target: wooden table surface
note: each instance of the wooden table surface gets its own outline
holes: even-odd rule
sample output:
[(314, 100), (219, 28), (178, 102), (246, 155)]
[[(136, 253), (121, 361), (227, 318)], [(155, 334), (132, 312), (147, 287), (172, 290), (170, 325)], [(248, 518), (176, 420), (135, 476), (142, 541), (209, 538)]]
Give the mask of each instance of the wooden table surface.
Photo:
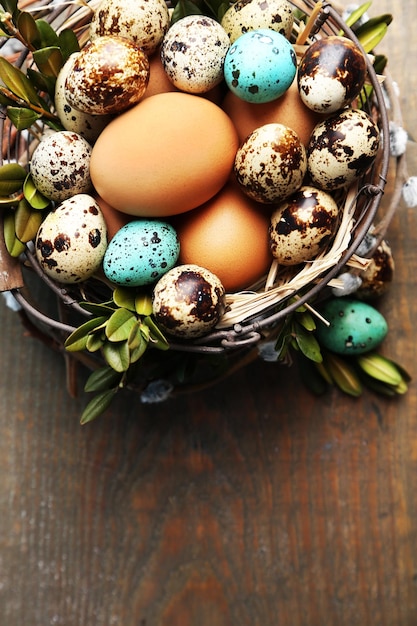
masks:
[[(78, 420), (86, 398), (69, 399), (66, 391), (64, 364), (61, 356), (25, 334), (15, 313), (0, 305), (2, 353), (0, 365), (0, 624), (15, 626), (411, 626), (417, 625), (417, 397), (414, 383), (406, 396), (387, 400), (367, 392), (356, 401), (335, 391), (318, 400), (302, 388), (293, 369), (265, 363), (255, 364), (211, 390), (153, 405), (140, 404), (132, 393), (121, 397), (106, 416), (82, 428)], [(391, 327), (383, 352), (396, 357), (416, 378), (416, 324), (417, 227), (416, 210), (401, 206), (391, 226), (389, 238), (396, 262), (395, 283), (380, 305)], [(411, 0), (375, 0), (370, 14), (393, 13), (395, 17), (383, 46), (401, 91), (404, 124), (414, 137), (417, 106), (416, 38), (417, 4)], [(409, 172), (417, 174), (416, 146), (409, 143)]]

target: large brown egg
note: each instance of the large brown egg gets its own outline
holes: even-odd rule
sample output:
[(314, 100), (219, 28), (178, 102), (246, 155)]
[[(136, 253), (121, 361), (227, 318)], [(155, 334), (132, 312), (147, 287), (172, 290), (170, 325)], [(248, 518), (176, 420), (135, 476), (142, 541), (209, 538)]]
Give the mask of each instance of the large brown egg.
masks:
[(135, 216), (156, 217), (173, 215), (191, 210), (212, 198), (223, 186), (230, 176), (238, 144), (237, 134), (229, 117), (214, 103), (204, 98), (179, 92), (157, 94), (144, 100), (112, 121), (103, 131), (94, 146), (90, 164), (90, 174), (97, 193), (111, 206), (118, 210)]
[(264, 208), (247, 197), (234, 182), (229, 182), (215, 197), (200, 207), (182, 216), (174, 223), (180, 242), (180, 263), (194, 263), (204, 266), (217, 275), (227, 291), (232, 292), (249, 286), (263, 276), (268, 270), (271, 260), (268, 241), (269, 218)]
[(268, 103), (252, 103), (244, 101), (230, 91), (225, 96), (222, 107), (232, 120), (238, 133), (240, 142), (244, 141), (249, 134), (259, 127), (271, 123), (279, 123), (290, 128), (296, 132), (303, 144), (307, 145), (312, 131), (316, 124), (324, 117), (310, 109), (301, 101), (296, 79), (290, 87), (280, 98)]

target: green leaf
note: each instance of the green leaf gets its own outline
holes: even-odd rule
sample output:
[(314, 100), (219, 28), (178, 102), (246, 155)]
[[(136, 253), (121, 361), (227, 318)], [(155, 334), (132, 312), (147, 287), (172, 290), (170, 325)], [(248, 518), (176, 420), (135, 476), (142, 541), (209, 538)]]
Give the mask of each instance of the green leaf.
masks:
[(61, 50), (64, 63), (72, 54), (80, 51), (80, 47), (79, 42), (73, 30), (71, 29), (65, 29), (60, 32), (58, 39), (59, 39), (59, 46)]
[(350, 15), (346, 18), (345, 22), (347, 26), (352, 27), (366, 12), (370, 7), (372, 4), (372, 0), (361, 5), (356, 9), (350, 13)]
[(34, 184), (33, 180), (30, 174), (28, 174), (24, 182), (23, 191), (25, 198), (32, 208), (38, 210), (42, 210), (47, 208), (50, 204), (50, 200), (45, 197), (42, 193), (38, 191)]
[(115, 288), (113, 294), (113, 298), (114, 302), (118, 307), (127, 309), (130, 311), (135, 312), (135, 301), (136, 295), (135, 290), (119, 286)]
[(22, 107), (9, 106), (7, 109), (7, 114), (10, 119), (17, 130), (24, 130), (30, 128), (35, 122), (41, 118), (41, 114), (38, 113), (28, 108)]
[(132, 329), (132, 332), (129, 338), (128, 343), (130, 351), (130, 359), (131, 363), (137, 362), (142, 356), (145, 352), (148, 346), (148, 341), (144, 337), (138, 324), (137, 327)]
[(96, 303), (84, 301), (85, 302), (80, 302), (80, 306), (85, 310), (96, 316), (106, 316), (106, 318), (110, 317), (113, 313), (115, 309), (111, 302), (107, 303)]
[(17, 192), (21, 189), (27, 174), (25, 169), (20, 165), (16, 163), (9, 163), (0, 167), (0, 196), (7, 196)]
[(31, 46), (36, 49), (41, 43), (41, 41), (37, 26), (35, 21), (31, 14), (23, 10), (19, 15), (17, 21), (17, 27), (24, 40)]
[(2, 0), (1, 2), (1, 6), (3, 7), (6, 12), (8, 12), (13, 15), (17, 10), (18, 0)]
[(14, 212), (10, 211), (4, 215), (4, 221), (3, 225), (4, 229), (4, 239), (6, 247), (8, 252), (12, 257), (17, 258), (20, 254), (24, 252), (26, 246), (16, 237), (15, 230), (15, 225)]
[(135, 301), (135, 309), (137, 314), (141, 316), (147, 316), (151, 315), (153, 311), (152, 298), (151, 294), (145, 293), (147, 294), (137, 294)]
[(48, 22), (42, 19), (37, 19), (36, 24), (39, 34), (41, 42), (41, 47), (59, 46), (59, 39), (57, 34)]
[(25, 102), (39, 105), (40, 101), (38, 94), (28, 78), (23, 72), (14, 66), (5, 58), (0, 56), (0, 78), (8, 89)]
[(203, 15), (203, 11), (193, 2), (190, 0), (179, 0), (175, 7), (171, 17), (171, 24), (172, 24), (186, 16), (191, 15)]
[(152, 318), (148, 316), (144, 318), (143, 323), (150, 328), (151, 334), (150, 340), (155, 348), (162, 350), (168, 350), (170, 346), (167, 340)]
[(118, 390), (118, 386), (116, 388), (109, 390), (101, 392), (90, 401), (85, 408), (81, 416), (80, 420), (81, 426), (94, 420), (108, 409), (112, 402), (114, 397)]
[(117, 385), (118, 387), (123, 375), (114, 371), (110, 366), (104, 366), (92, 372), (85, 383), (84, 392), (99, 392), (112, 389)]
[[(384, 37), (388, 29), (388, 25), (384, 22), (382, 22), (375, 25), (364, 30), (359, 34), (359, 32), (356, 33), (359, 40), (362, 46), (366, 53), (370, 53), (379, 44)], [(365, 27), (369, 22), (364, 25)]]
[(28, 242), (34, 239), (43, 220), (43, 216), (41, 212), (32, 208), (28, 202), (23, 198), (19, 203), (15, 213), (15, 232), (18, 239), (24, 243)]
[(313, 317), (309, 312), (305, 310), (305, 311), (299, 314), (297, 314), (297, 322), (301, 324), (307, 331), (313, 331), (316, 329), (316, 325), (315, 321)]
[(64, 344), (66, 349), (71, 352), (80, 351), (86, 349), (87, 340), (89, 333), (96, 331), (104, 324), (108, 321), (106, 317), (96, 317), (91, 319), (90, 319), (81, 325), (69, 335)]
[(312, 332), (306, 331), (304, 327), (299, 324), (295, 324), (295, 340), (299, 348), (304, 355), (309, 359), (316, 362), (322, 362), (322, 356), (319, 344), (315, 336)]
[(52, 47), (43, 48), (33, 53), (34, 60), (39, 70), (48, 77), (57, 77), (63, 65), (63, 58), (60, 47)]
[(133, 327), (137, 324), (137, 319), (134, 313), (124, 308), (118, 308), (110, 317), (106, 326), (106, 337), (112, 342), (117, 342), (124, 341), (128, 339)]
[(123, 372), (128, 370), (130, 363), (130, 353), (127, 340), (125, 341), (116, 343), (108, 341), (103, 346), (103, 354), (107, 364), (117, 372)]
[(105, 335), (101, 333), (96, 332), (88, 335), (86, 342), (86, 348), (89, 352), (93, 353), (99, 351), (103, 346), (105, 342)]
[[(32, 68), (27, 68), (27, 75), (30, 80), (32, 84), (38, 91), (45, 92), (50, 96), (51, 100), (53, 100), (55, 95), (55, 90), (56, 80), (54, 76), (47, 76)], [(47, 103), (42, 107), (46, 110), (48, 110)]]

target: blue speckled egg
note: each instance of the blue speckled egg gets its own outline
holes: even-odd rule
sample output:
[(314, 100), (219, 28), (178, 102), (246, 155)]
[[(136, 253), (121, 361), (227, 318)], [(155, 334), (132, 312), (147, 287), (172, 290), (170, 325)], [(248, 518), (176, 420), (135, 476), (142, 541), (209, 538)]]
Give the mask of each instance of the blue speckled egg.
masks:
[(380, 312), (367, 303), (344, 297), (327, 300), (320, 310), (321, 315), (330, 323), (330, 327), (321, 322), (317, 323), (317, 338), (323, 346), (333, 352), (344, 355), (362, 354), (370, 351), (377, 347), (384, 339), (388, 331), (387, 322)]
[(107, 278), (112, 282), (119, 285), (134, 287), (146, 285), (156, 282), (159, 278), (174, 266), (178, 258), (180, 247), (176, 231), (170, 224), (157, 220), (149, 220), (143, 219), (130, 222), (121, 228), (110, 241), (103, 260), (103, 270)]
[(272, 101), (281, 96), (291, 85), (295, 77), (297, 65), (296, 56), (292, 46), (285, 36), (270, 29), (257, 29), (243, 34), (231, 45), (225, 57), (224, 68), (225, 80), (230, 90), (238, 97), (245, 101), (253, 103), (264, 103)]

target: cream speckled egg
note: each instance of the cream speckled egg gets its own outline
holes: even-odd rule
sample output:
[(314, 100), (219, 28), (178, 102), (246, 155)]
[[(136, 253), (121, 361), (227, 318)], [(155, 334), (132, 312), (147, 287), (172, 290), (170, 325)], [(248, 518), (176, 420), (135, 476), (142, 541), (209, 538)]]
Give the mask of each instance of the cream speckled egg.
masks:
[(203, 336), (217, 324), (224, 311), (224, 302), (225, 290), (219, 278), (207, 269), (194, 264), (176, 266), (163, 275), (155, 286), (153, 294), (153, 312), (157, 322), (165, 332), (174, 336), (188, 338)]
[(263, 0), (239, 0), (233, 3), (223, 16), (221, 24), (227, 33), (232, 44), (235, 41), (243, 34), (251, 30), (264, 29), (270, 29), (278, 32), (289, 39), (291, 34), (294, 20), (293, 9), (290, 3), (286, 0), (269, 0), (266, 2)]
[(305, 105), (316, 112), (325, 113), (333, 113), (351, 103), (363, 87), (366, 78), (367, 70), (365, 56), (353, 41), (345, 37), (337, 36), (331, 36), (315, 41), (308, 47), (299, 64), (297, 79), (300, 96)]
[(294, 265), (314, 259), (329, 241), (333, 235), (337, 225), (339, 209), (337, 204), (331, 195), (323, 191), (310, 186), (303, 186), (275, 209), (272, 215), (269, 232), (270, 238), (270, 246), (273, 257), (282, 265)]
[(63, 202), (53, 211), (48, 214), (38, 230), (35, 246), (37, 259), (46, 274), (58, 282), (68, 284), (80, 282), (88, 278), (97, 271), (100, 266), (107, 247), (107, 233), (105, 220), (96, 201), (89, 194), (77, 194)]
[(348, 108), (327, 118), (318, 124), (313, 130), (307, 150), (308, 170), (313, 184), (325, 190), (333, 190), (345, 187), (362, 175), (372, 164), (377, 154), (380, 142), (380, 135), (378, 127), (365, 111)]
[(54, 201), (62, 201), (77, 193), (88, 193), (92, 187), (90, 176), (90, 161), (92, 149), (90, 144), (80, 134), (70, 131), (59, 131), (44, 136), (33, 153), (30, 165), (30, 171), (36, 188), (48, 198)]
[(88, 43), (77, 56), (74, 63), (65, 80), (66, 98), (70, 105), (86, 113), (98, 115), (119, 113), (138, 103), (145, 92), (149, 77), (149, 61), (147, 55), (136, 45), (124, 38), (109, 35), (98, 37)]
[(270, 123), (255, 129), (240, 146), (236, 154), (234, 166), (234, 172), (237, 180), (243, 191), (254, 200), (264, 203), (274, 203), (282, 200), (287, 197), (302, 185), (307, 166), (306, 151), (297, 134), (290, 128), (278, 123)]
[(68, 59), (61, 69), (56, 80), (54, 101), (57, 114), (63, 126), (67, 130), (73, 131), (84, 137), (90, 143), (94, 143), (101, 132), (113, 117), (110, 115), (92, 115), (81, 111), (70, 105), (66, 97), (66, 91), (65, 84), (67, 75), (72, 68), (79, 53), (74, 53)]
[(168, 31), (163, 40), (161, 48), (161, 60), (165, 71), (173, 84), (182, 91), (195, 94), (205, 93), (220, 83), (223, 79), (223, 69), (224, 59), (230, 46), (230, 41), (226, 33), (219, 23), (209, 17), (198, 15), (191, 15), (183, 18), (174, 23)]
[(142, 49), (147, 55), (151, 55), (156, 50), (168, 28), (170, 19), (167, 3), (163, 0), (144, 0), (140, 2), (136, 0), (102, 0), (96, 10), (90, 24), (90, 36), (92, 40), (99, 36), (110, 35), (126, 38)]

